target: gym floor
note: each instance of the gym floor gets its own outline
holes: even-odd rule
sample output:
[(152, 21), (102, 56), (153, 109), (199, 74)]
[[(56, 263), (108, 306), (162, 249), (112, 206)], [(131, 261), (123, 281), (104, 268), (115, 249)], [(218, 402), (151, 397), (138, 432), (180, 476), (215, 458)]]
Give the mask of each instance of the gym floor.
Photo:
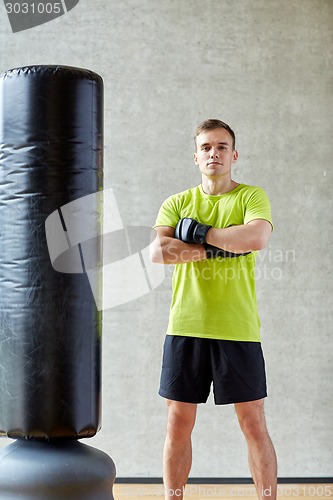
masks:
[[(245, 498), (248, 500), (257, 500), (257, 496), (253, 485), (219, 484), (187, 484), (185, 491), (184, 499), (191, 500), (217, 499), (232, 500), (240, 500)], [(333, 484), (315, 483), (317, 484), (282, 484), (278, 485), (278, 500), (284, 500), (296, 499), (303, 500), (326, 499), (333, 499)], [(113, 489), (115, 500), (125, 498), (128, 500), (141, 500), (144, 498), (152, 499), (157, 498), (162, 499), (164, 494), (163, 484), (115, 484)]]

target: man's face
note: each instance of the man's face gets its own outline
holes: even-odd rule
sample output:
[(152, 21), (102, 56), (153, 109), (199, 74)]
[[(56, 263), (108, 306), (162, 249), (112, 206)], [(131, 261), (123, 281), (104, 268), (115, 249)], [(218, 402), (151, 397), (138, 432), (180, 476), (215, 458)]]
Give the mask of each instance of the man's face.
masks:
[(230, 175), (232, 164), (236, 162), (238, 157), (237, 151), (233, 149), (233, 140), (228, 131), (222, 128), (218, 128), (212, 130), (203, 132), (197, 136), (196, 140), (197, 146), (197, 150), (194, 154), (194, 162), (199, 168), (202, 174), (212, 179), (228, 175)]

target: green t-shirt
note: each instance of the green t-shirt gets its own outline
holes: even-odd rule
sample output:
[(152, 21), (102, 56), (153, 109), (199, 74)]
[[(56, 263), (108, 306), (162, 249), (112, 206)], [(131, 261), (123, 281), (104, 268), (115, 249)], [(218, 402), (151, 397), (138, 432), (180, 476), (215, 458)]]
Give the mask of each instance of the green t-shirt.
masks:
[[(172, 281), (173, 292), (167, 334), (204, 338), (260, 342), (260, 323), (257, 306), (255, 277), (256, 251), (247, 255), (234, 258), (216, 258), (175, 265)], [(245, 224), (255, 219), (265, 219), (272, 224), (270, 203), (264, 190), (258, 187), (241, 184), (231, 191), (218, 196), (208, 195), (203, 191), (201, 185), (171, 196), (162, 204), (154, 227), (163, 226), (175, 227), (180, 218), (189, 217), (217, 228), (224, 228), (235, 225)]]

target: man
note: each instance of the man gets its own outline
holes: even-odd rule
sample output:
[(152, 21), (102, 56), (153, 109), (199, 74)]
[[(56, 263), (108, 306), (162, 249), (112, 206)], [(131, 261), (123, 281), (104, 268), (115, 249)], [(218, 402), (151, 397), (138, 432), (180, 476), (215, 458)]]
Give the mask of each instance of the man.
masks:
[(192, 457), (191, 434), (195, 423), (197, 404), (206, 402), (213, 382), (215, 404), (234, 404), (239, 423), (247, 441), (250, 470), (257, 490), (258, 498), (276, 499), (277, 466), (274, 448), (266, 428), (263, 399), (267, 396), (264, 360), (261, 347), (255, 288), (255, 253), (267, 245), (272, 229), (270, 205), (266, 193), (260, 188), (237, 183), (231, 177), (232, 165), (239, 159), (235, 146), (235, 134), (227, 124), (219, 120), (207, 120), (198, 126), (195, 136), (196, 150), (193, 160), (201, 172), (202, 184), (196, 187), (169, 197), (161, 206), (155, 226), (158, 237), (152, 247), (152, 260), (159, 263), (176, 264), (173, 277), (173, 293), (168, 327), (164, 348), (160, 389), (159, 394), (166, 399), (168, 410), (167, 434), (163, 453), (163, 473), (166, 499), (183, 498), (183, 493), (190, 470)]

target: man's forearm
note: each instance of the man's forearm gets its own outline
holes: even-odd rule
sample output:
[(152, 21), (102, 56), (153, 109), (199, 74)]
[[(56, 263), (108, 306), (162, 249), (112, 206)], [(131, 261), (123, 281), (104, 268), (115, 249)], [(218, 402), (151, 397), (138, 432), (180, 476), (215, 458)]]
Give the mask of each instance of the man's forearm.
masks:
[(159, 251), (155, 254), (159, 253), (159, 257), (157, 257), (152, 261), (162, 261), (159, 263), (170, 264), (179, 264), (183, 263), (194, 262), (206, 259), (206, 253), (205, 249), (203, 245), (195, 244), (188, 244), (174, 238), (164, 236), (166, 237), (160, 238), (159, 245)]
[[(205, 245), (197, 242), (191, 243), (196, 240), (196, 229), (197, 220), (192, 219), (181, 219), (178, 224), (175, 232), (177, 238), (167, 234), (159, 234), (151, 247), (151, 260), (156, 263), (173, 264), (177, 264), (200, 261), (213, 256), (206, 253), (207, 244), (216, 249), (221, 249), (234, 254), (245, 254), (249, 252), (263, 249), (268, 243), (272, 229), (271, 224), (266, 220), (258, 219), (252, 221), (245, 225), (238, 225), (225, 228), (215, 228), (208, 226), (208, 232), (205, 233)], [(181, 222), (186, 220), (186, 224)], [(218, 255), (214, 253), (213, 257)]]
[(254, 227), (249, 225), (238, 225), (225, 228), (211, 228), (208, 232), (206, 238), (207, 243), (230, 252), (239, 253), (243, 253), (263, 249), (266, 243), (262, 237), (261, 232)]

